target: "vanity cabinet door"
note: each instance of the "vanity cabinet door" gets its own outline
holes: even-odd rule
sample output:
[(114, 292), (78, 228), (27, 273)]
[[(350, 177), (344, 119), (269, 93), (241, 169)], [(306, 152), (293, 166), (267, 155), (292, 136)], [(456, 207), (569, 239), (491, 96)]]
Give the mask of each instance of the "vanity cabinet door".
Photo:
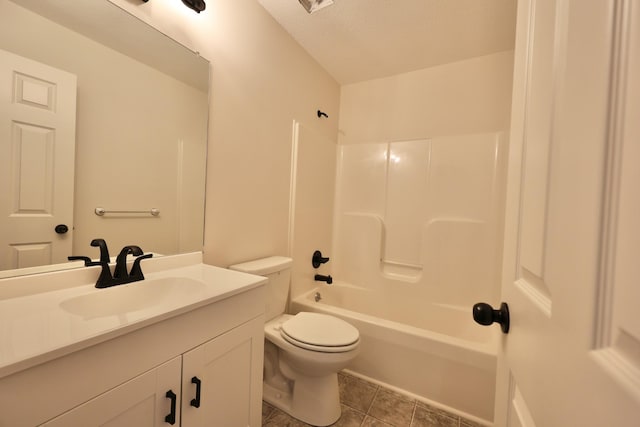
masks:
[(95, 426), (116, 427), (151, 426), (158, 427), (171, 425), (166, 420), (166, 416), (171, 413), (171, 398), (167, 396), (168, 390), (175, 394), (175, 426), (180, 426), (180, 399), (181, 357), (179, 356), (163, 364), (65, 413), (44, 424), (47, 427), (60, 427), (79, 426), (88, 427)]
[(261, 422), (262, 372), (264, 340), (264, 320), (261, 316), (231, 330), (183, 355), (183, 376), (182, 427), (207, 426), (246, 427), (246, 426), (259, 427)]

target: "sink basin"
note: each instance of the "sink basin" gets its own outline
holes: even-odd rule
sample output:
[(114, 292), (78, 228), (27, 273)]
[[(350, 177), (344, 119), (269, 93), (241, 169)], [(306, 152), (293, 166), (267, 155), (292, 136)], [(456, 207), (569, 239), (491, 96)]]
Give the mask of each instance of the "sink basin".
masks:
[(60, 303), (60, 307), (68, 313), (81, 316), (86, 319), (122, 315), (161, 306), (176, 306), (182, 302), (188, 302), (193, 300), (203, 293), (206, 288), (205, 284), (194, 279), (179, 277), (169, 277), (167, 278), (148, 279), (124, 285), (120, 285), (67, 299)]

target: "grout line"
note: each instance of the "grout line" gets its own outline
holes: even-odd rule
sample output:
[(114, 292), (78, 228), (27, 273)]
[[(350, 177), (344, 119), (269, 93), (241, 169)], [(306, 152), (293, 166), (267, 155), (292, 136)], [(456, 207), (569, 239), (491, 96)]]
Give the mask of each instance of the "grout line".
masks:
[(359, 426), (359, 427), (363, 427), (365, 421), (367, 417), (367, 414), (365, 414)]
[(417, 409), (417, 402), (415, 402), (414, 405), (410, 422), (410, 427), (413, 426), (413, 423)]
[(369, 415), (369, 412), (371, 409), (379, 392), (380, 388), (381, 387), (376, 385), (376, 392), (375, 392), (372, 400), (369, 406), (368, 407), (365, 415)]

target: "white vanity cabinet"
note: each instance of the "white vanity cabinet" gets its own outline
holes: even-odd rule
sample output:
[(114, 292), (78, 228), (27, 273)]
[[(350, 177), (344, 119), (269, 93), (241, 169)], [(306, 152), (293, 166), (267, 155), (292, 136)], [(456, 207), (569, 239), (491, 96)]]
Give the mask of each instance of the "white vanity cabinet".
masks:
[[(96, 426), (124, 427), (139, 426), (150, 426), (159, 427), (171, 425), (189, 427), (219, 426), (232, 427), (259, 426), (261, 421), (255, 418), (259, 412), (252, 409), (252, 402), (260, 401), (262, 358), (256, 356), (256, 345), (263, 340), (263, 320), (259, 317), (232, 330), (121, 385), (45, 423), (43, 427)], [(256, 388), (256, 374), (261, 378)]]
[[(170, 426), (164, 419), (171, 411), (171, 400), (166, 393), (171, 390), (176, 396), (176, 426), (190, 427), (194, 426), (259, 427), (261, 422), (262, 367), (264, 343), (264, 288), (261, 281), (211, 303), (189, 308), (180, 313), (172, 313), (135, 325), (130, 325), (83, 342), (78, 349), (66, 349), (64, 354), (0, 377), (0, 427), (42, 426)], [(200, 382), (200, 406), (190, 405), (196, 397), (196, 384), (191, 381), (195, 376)]]
[[(130, 380), (123, 384), (59, 416), (42, 425), (48, 427), (93, 426), (152, 426), (157, 427), (168, 425), (166, 417), (171, 412), (171, 404), (166, 392), (174, 393), (174, 398), (178, 403), (180, 398), (180, 383), (182, 362), (179, 356), (170, 361)], [(173, 425), (179, 425), (179, 405), (175, 405), (174, 416), (175, 420)]]
[[(182, 400), (182, 427), (203, 426), (254, 426), (259, 427), (261, 422), (262, 373), (264, 319), (260, 317), (188, 352), (183, 355)], [(260, 408), (252, 408), (256, 401), (260, 403)]]

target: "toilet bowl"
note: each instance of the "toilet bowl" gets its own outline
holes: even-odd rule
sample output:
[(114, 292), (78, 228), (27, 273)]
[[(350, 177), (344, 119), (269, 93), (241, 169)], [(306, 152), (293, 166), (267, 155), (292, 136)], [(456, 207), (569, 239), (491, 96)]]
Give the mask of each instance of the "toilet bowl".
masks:
[[(338, 420), (341, 414), (337, 372), (346, 367), (356, 356), (359, 348), (359, 335), (357, 329), (346, 322), (331, 316), (305, 312), (294, 315), (281, 315), (265, 324), (265, 347), (274, 346), (276, 351), (265, 352), (265, 364), (278, 367), (269, 373), (265, 370), (263, 389), (264, 400), (306, 423), (319, 426), (329, 425)], [(334, 341), (328, 340), (330, 333), (337, 325), (344, 334)], [(305, 329), (308, 323), (312, 325), (309, 329)]]
[(294, 417), (311, 425), (320, 426), (330, 425), (339, 419), (341, 413), (337, 372), (347, 366), (357, 355), (360, 341), (358, 329), (346, 322), (331, 315), (303, 312), (294, 315), (284, 314), (289, 287), (291, 258), (271, 257), (269, 258), (231, 266), (230, 269), (261, 275), (268, 276), (266, 309), (264, 366), (263, 377), (263, 399), (267, 402)]

